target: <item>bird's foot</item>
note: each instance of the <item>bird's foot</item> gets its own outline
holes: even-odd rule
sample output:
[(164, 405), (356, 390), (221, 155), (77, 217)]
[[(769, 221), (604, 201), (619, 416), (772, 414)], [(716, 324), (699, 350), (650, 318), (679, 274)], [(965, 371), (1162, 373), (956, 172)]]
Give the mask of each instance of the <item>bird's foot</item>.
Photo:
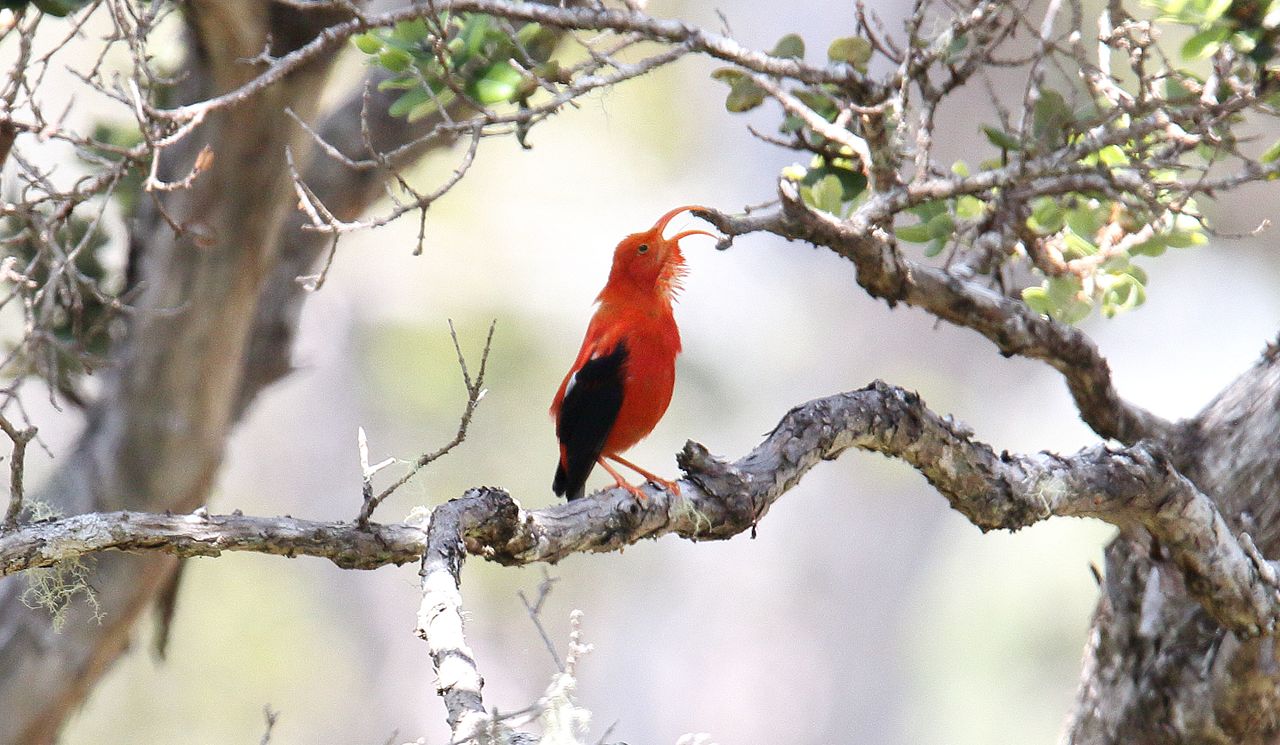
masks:
[(671, 481), (650, 475), (648, 481), (671, 493), (676, 496), (681, 496), (681, 490), (677, 481)]
[(647, 501), (647, 497), (641, 489), (641, 488), (621, 480), (616, 483), (616, 487), (622, 488), (629, 492), (638, 502), (643, 503)]

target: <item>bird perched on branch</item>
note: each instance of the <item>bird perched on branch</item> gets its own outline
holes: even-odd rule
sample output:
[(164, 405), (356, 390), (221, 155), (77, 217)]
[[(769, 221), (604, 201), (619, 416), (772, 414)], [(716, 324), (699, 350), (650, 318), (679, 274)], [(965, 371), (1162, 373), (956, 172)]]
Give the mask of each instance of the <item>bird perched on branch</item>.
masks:
[(611, 460), (641, 474), (649, 481), (678, 494), (679, 486), (635, 465), (619, 456), (651, 432), (670, 405), (675, 379), (675, 359), (682, 345), (671, 307), (686, 269), (678, 241), (692, 235), (718, 236), (702, 230), (687, 230), (665, 239), (662, 234), (670, 221), (681, 212), (706, 209), (698, 206), (682, 206), (664, 214), (651, 229), (625, 237), (616, 247), (609, 279), (596, 300), (598, 306), (590, 322), (580, 351), (556, 394), (551, 409), (560, 446), (552, 491), (571, 500), (584, 496), (586, 480), (597, 463), (637, 499), (645, 499), (639, 488), (628, 483), (607, 461)]

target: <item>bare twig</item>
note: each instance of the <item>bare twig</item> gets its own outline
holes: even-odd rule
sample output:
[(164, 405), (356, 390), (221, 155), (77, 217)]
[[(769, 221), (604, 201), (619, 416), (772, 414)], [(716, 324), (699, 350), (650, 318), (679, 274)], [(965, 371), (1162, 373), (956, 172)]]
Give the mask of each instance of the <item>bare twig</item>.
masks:
[(10, 498), (4, 519), (3, 528), (11, 530), (17, 526), (24, 502), (24, 483), (25, 451), (28, 444), (38, 433), (33, 425), (20, 430), (0, 414), (0, 428), (11, 441), (13, 445), (10, 460)]
[(517, 593), (523, 604), (529, 617), (557, 667), (561, 672), (565, 671), (565, 665), (561, 660), (555, 646), (541, 621), (541, 611), (554, 583), (559, 579), (551, 577), (547, 570), (543, 567), (543, 577), (539, 585), (537, 595), (531, 603), (522, 590)]
[[(455, 436), (440, 448), (425, 453), (412, 463), (409, 471), (374, 497), (367, 477), (365, 482), (367, 486), (362, 508), (357, 519), (358, 525), (367, 526), (374, 510), (388, 497), (407, 482), (422, 468), (447, 454), (464, 442), (475, 410), (486, 393), (483, 385), (497, 319), (490, 325), (475, 378), (471, 376), (452, 321), (449, 321), (450, 332), (468, 396)], [(363, 456), (363, 464), (367, 465), (367, 450)]]
[(265, 724), (265, 729), (260, 741), (260, 745), (269, 745), (273, 730), (277, 722), (279, 716), (279, 712), (272, 710), (269, 705), (265, 705), (263, 709)]

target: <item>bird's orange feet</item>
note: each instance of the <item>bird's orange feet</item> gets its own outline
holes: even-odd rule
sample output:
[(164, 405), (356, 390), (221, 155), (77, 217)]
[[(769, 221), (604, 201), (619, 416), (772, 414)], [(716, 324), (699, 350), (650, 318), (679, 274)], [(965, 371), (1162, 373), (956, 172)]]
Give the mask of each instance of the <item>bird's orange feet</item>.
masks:
[[(627, 467), (646, 478), (646, 480), (664, 489), (677, 496), (681, 496), (681, 490), (677, 482), (664, 479), (616, 455), (611, 454), (604, 456), (622, 465)], [(609, 469), (610, 473), (614, 473), (612, 469)]]
[(629, 483), (611, 466), (605, 460), (603, 456), (596, 460), (616, 481), (615, 487), (622, 488), (628, 491), (637, 501), (642, 502), (646, 501), (646, 495), (642, 492), (640, 488)]

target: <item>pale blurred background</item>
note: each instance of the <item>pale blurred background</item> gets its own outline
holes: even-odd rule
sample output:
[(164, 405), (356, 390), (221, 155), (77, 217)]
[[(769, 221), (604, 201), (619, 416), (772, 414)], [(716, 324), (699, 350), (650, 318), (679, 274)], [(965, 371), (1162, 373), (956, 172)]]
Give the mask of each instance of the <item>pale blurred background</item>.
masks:
[[(862, 743), (975, 745), (1053, 743), (1073, 697), (1096, 588), (1090, 572), (1113, 530), (1099, 523), (1058, 519), (1015, 534), (981, 534), (904, 464), (853, 451), (811, 472), (761, 523), (758, 538), (695, 544), (668, 537), (613, 555), (574, 556), (550, 570), (557, 581), (543, 618), (563, 651), (571, 608), (584, 610), (585, 638), (596, 647), (581, 665), (580, 700), (594, 715), (590, 737), (641, 745), (672, 743), (684, 732), (709, 732), (720, 745)], [(411, 459), (451, 437), (465, 397), (445, 324), (454, 318), (467, 351), (477, 354), (490, 318), (498, 321), (486, 396), (463, 447), (425, 471), (379, 510), (388, 522), (482, 484), (506, 486), (527, 507), (548, 505), (556, 445), (546, 406), (576, 350), (617, 240), (675, 205), (698, 202), (729, 211), (772, 198), (776, 173), (797, 157), (752, 139), (745, 124), (772, 131), (778, 116), (768, 105), (748, 116), (727, 114), (706, 60), (690, 60), (586, 101), (534, 130), (528, 153), (506, 139), (486, 141), (474, 170), (430, 215), (425, 255), (410, 256), (417, 223), (406, 222), (344, 241), (328, 282), (306, 307), (296, 373), (261, 397), (232, 444), (211, 511), (333, 519), (354, 518), (360, 497), (355, 430), (366, 428), (373, 456)], [(189, 563), (167, 662), (151, 658), (148, 627), (73, 721), (66, 743), (258, 743), (265, 704), (281, 714), (272, 743), (373, 743), (448, 739), (425, 644), (412, 634), (419, 597), (414, 566), (348, 573), (319, 560), (231, 555)], [(918, 391), (935, 410), (961, 418), (996, 449), (1072, 452), (1097, 440), (1079, 421), (1060, 377), (1040, 363), (1005, 359), (983, 338), (904, 307), (893, 312), (855, 287), (852, 266), (827, 251), (750, 235), (722, 254), (698, 237), (685, 242), (690, 272), (677, 312), (685, 344), (674, 403), (655, 433), (631, 453), (634, 460), (668, 476), (676, 473), (673, 455), (689, 437), (730, 458), (743, 456), (794, 404), (882, 379)], [(1149, 304), (1129, 316), (1083, 323), (1109, 357), (1122, 395), (1169, 418), (1191, 415), (1252, 361), (1278, 327), (1277, 266), (1268, 235), (1144, 261), (1151, 276)], [(484, 676), (487, 704), (508, 711), (538, 698), (555, 667), (516, 595), (537, 590), (541, 568), (505, 569), (472, 559), (463, 574), (469, 636)], [(831, 38), (853, 32), (852, 3), (800, 0), (721, 5), (739, 41), (767, 49), (785, 32), (801, 32), (816, 60)], [(977, 130), (988, 102), (976, 84), (943, 118), (945, 151), (973, 162), (990, 155)], [(1276, 185), (1208, 210), (1225, 229), (1248, 231), (1266, 212), (1223, 212), (1276, 204)], [(720, 28), (713, 4), (654, 1), (649, 11)], [(75, 428), (37, 419), (60, 456)], [(415, 171), (421, 180), (441, 179), (456, 158), (440, 155)], [(899, 3), (881, 0), (881, 14), (896, 29)]]

